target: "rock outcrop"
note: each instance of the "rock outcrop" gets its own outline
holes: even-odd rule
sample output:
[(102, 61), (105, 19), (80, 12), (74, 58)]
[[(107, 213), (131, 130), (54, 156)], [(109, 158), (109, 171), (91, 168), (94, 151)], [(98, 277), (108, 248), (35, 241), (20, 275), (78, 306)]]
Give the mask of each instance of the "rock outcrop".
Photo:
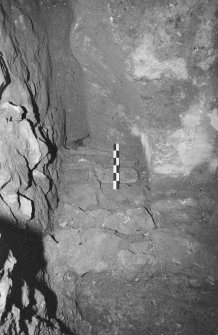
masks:
[[(52, 230), (51, 213), (57, 204), (58, 161), (56, 157), (56, 142), (60, 145), (60, 130), (53, 122), (55, 110), (55, 106), (51, 106), (49, 99), (50, 91), (51, 65), (49, 56), (46, 30), (39, 14), (39, 8), (36, 1), (2, 0), (0, 6), (0, 230), (8, 244), (9, 248), (5, 247), (1, 238), (0, 243), (1, 247), (0, 312), (1, 323), (0, 328), (0, 334), (63, 334), (55, 320), (51, 321), (46, 310), (48, 306), (46, 299), (37, 285), (36, 275), (42, 270), (43, 254), (39, 236)], [(2, 259), (5, 251), (6, 258)], [(28, 230), (29, 236), (25, 235)]]
[(50, 190), (49, 179), (44, 173), (43, 168), (48, 164), (49, 160), (48, 155), (49, 151), (45, 141), (41, 135), (38, 127), (33, 128), (29, 120), (24, 117), (25, 113), (23, 109), (10, 103), (2, 103), (0, 109), (0, 142), (1, 152), (0, 156), (1, 168), (1, 174), (0, 193), (2, 205), (5, 209), (1, 213), (1, 217), (7, 217), (7, 219), (21, 223), (25, 226), (27, 221), (31, 229), (36, 229), (46, 231), (49, 221), (49, 209), (46, 196)]
[(46, 128), (45, 124), (48, 123), (49, 111), (49, 88), (51, 69), (45, 28), (40, 18), (38, 5), (35, 1), (25, 2), (11, 0), (1, 2), (0, 13), (0, 34), (1, 95), (0, 118), (0, 167), (1, 171), (0, 186), (1, 217), (6, 217), (11, 222), (18, 223), (25, 227), (27, 223), (33, 229), (44, 232), (50, 229), (50, 210), (55, 207), (57, 200), (56, 188), (57, 176), (50, 162), (55, 160), (55, 145), (53, 141), (53, 132), (52, 123)]

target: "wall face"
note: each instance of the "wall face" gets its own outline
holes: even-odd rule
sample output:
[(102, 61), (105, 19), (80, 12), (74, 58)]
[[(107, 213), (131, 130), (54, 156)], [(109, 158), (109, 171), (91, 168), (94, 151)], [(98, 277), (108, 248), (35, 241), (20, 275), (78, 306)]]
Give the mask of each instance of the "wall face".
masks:
[(90, 129), (93, 146), (112, 149), (112, 143), (119, 142), (121, 154), (127, 154), (132, 159), (144, 160), (149, 167), (152, 181), (157, 189), (162, 182), (167, 184), (169, 178), (175, 181), (190, 178), (197, 182), (205, 181), (215, 174), (218, 165), (217, 152), (218, 113), (217, 106), (217, 9), (214, 1), (204, 2), (200, 0), (171, 2), (151, 1), (86, 1), (47, 1), (2, 0), (0, 10), (0, 48), (1, 148), (1, 182), (0, 187), (2, 208), (15, 221), (29, 220), (29, 224), (35, 224), (45, 230), (49, 219), (49, 207), (55, 199), (56, 189), (51, 180), (57, 176), (48, 163), (54, 160), (52, 142), (59, 146), (87, 136)]
[(0, 118), (0, 216), (13, 224), (20, 224), (23, 228), (27, 225), (35, 230), (44, 231), (50, 228), (50, 208), (56, 205), (56, 188), (54, 182), (57, 178), (54, 168), (48, 163), (53, 159), (52, 138), (49, 138), (47, 129), (43, 127), (41, 123), (45, 122), (49, 104), (49, 97), (50, 65), (47, 49), (46, 34), (40, 19), (39, 10), (34, 1), (6, 1), (2, 0), (0, 8), (0, 66), (1, 93)]
[(52, 75), (50, 101), (52, 106), (57, 106), (57, 113), (54, 115), (56, 123), (61, 132), (60, 144), (65, 144), (70, 145), (71, 142), (79, 139), (87, 137), (89, 132), (86, 113), (87, 109), (83, 73), (80, 65), (78, 61), (74, 56), (72, 51), (70, 48), (70, 41), (69, 37), (71, 24), (74, 18), (72, 9), (69, 0), (63, 1), (43, 0), (39, 2), (41, 16), (44, 20), (48, 34), (49, 43), (48, 44), (50, 57), (52, 65)]
[(132, 157), (142, 155), (137, 140), (141, 141), (151, 173), (151, 179), (156, 186), (160, 180), (168, 178), (186, 178), (192, 175), (195, 171), (203, 166), (205, 172), (202, 178), (215, 173), (218, 165), (216, 148), (217, 128), (217, 95), (216, 91), (217, 63), (217, 28), (216, 5), (215, 1), (144, 1), (95, 1), (79, 0), (74, 10), (76, 18), (72, 26), (71, 39), (71, 48), (81, 64), (87, 80), (88, 114), (93, 144), (97, 146), (106, 146), (110, 149), (113, 142), (120, 142), (122, 152), (129, 152)]

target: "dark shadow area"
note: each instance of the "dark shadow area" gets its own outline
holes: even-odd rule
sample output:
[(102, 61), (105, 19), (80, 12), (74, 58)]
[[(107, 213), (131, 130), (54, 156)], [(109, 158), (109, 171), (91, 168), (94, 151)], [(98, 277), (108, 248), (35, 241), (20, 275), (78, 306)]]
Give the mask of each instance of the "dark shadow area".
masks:
[(2, 94), (5, 89), (10, 83), (11, 81), (9, 73), (3, 57), (2, 52), (0, 52), (0, 65), (5, 81), (5, 83), (0, 86), (0, 100), (2, 96)]
[[(35, 313), (33, 307), (36, 302), (34, 296), (34, 289), (37, 289), (44, 295), (46, 303), (48, 318), (50, 319), (55, 318), (64, 334), (76, 335), (72, 331), (65, 326), (62, 322), (56, 318), (57, 304), (57, 298), (55, 294), (48, 285), (45, 280), (46, 270), (46, 261), (44, 258), (44, 249), (43, 245), (42, 234), (26, 229), (22, 229), (20, 224), (16, 226), (7, 219), (0, 217), (0, 234), (2, 235), (3, 241), (12, 252), (17, 261), (17, 262), (12, 273), (13, 284), (10, 299), (8, 306), (9, 311), (13, 304), (22, 310), (21, 318), (30, 320)], [(30, 302), (29, 306), (24, 310), (22, 306), (22, 290), (23, 280), (26, 282), (30, 290), (29, 298)]]
[(36, 119), (37, 123), (41, 122), (40, 121), (40, 116), (39, 109), (34, 97), (32, 92), (28, 85), (26, 85), (26, 87), (30, 96), (31, 103), (33, 108), (33, 113)]
[(40, 125), (39, 128), (40, 133), (46, 144), (49, 150), (50, 158), (48, 164), (48, 165), (53, 163), (57, 157), (57, 153), (58, 149), (55, 143), (51, 141), (51, 140), (48, 135), (48, 134), (45, 133), (45, 131), (43, 131), (43, 126)]

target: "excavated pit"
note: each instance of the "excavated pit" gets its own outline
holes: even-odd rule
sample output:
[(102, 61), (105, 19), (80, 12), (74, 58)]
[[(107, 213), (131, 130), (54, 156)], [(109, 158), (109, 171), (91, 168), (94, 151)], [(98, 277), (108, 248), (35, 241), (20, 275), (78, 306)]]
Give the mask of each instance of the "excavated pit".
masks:
[[(53, 334), (95, 335), (176, 335), (218, 335), (218, 246), (218, 151), (218, 108), (217, 81), (218, 43), (217, 2), (212, 0), (171, 1), (117, 0), (0, 0), (0, 266), (0, 334), (42, 335)], [(120, 188), (113, 190), (113, 146), (119, 144), (120, 166)]]

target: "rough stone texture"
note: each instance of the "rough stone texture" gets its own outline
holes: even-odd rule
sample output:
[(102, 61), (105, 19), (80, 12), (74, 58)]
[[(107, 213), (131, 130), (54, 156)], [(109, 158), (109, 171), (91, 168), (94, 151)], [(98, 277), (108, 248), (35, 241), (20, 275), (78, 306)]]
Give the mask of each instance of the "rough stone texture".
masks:
[(70, 28), (74, 18), (73, 10), (71, 9), (71, 0), (61, 1), (43, 0), (39, 2), (41, 12), (40, 15), (43, 17), (45, 22), (49, 40), (49, 51), (52, 64), (52, 74), (51, 87), (50, 102), (52, 106), (57, 108), (57, 111), (53, 111), (51, 116), (58, 127), (60, 134), (60, 138), (55, 137), (55, 143), (70, 146), (73, 141), (87, 137), (89, 133), (87, 119), (86, 92), (82, 69), (78, 60), (74, 57), (73, 50), (70, 49)]
[(2, 317), (6, 310), (11, 291), (12, 285), (11, 274), (16, 263), (16, 260), (8, 249), (1, 237), (0, 241), (1, 243), (1, 274), (2, 272), (0, 283), (0, 319), (2, 322)]
[[(3, 0), (1, 13), (2, 31), (1, 39), (2, 41), (2, 54), (0, 58), (1, 68), (1, 95), (2, 101), (10, 101), (17, 105), (25, 107), (28, 119), (34, 122), (41, 122), (41, 125), (50, 138), (58, 147), (65, 144), (66, 140), (65, 132), (67, 132), (68, 141), (74, 140), (88, 136), (88, 128), (85, 115), (86, 111), (85, 99), (83, 95), (82, 72), (78, 61), (75, 59), (69, 46), (69, 32), (71, 21), (73, 18), (72, 11), (68, 1), (60, 2), (61, 6), (51, 1)], [(16, 57), (12, 56), (15, 52), (18, 56)], [(60, 21), (62, 26), (59, 29)]]
[(80, 182), (82, 183), (75, 183), (74, 185), (70, 184), (66, 187), (65, 192), (66, 190), (66, 196), (69, 204), (71, 203), (75, 204), (84, 211), (94, 209), (98, 207), (97, 193), (99, 188), (100, 188), (99, 183), (84, 183)]
[[(49, 122), (47, 116), (49, 108), (49, 91), (51, 63), (49, 58), (46, 34), (43, 22), (39, 17), (39, 9), (35, 1), (1, 1), (0, 14), (0, 40), (1, 52), (0, 57), (1, 77), (0, 144), (1, 148), (0, 161), (1, 166), (0, 189), (0, 194), (2, 205), (1, 216), (20, 223), (25, 227), (27, 221), (32, 228), (43, 231), (51, 229), (49, 210), (56, 206), (57, 200), (56, 187), (57, 177), (53, 167), (49, 163), (55, 159), (54, 154), (53, 132), (42, 126)], [(49, 126), (52, 127), (52, 119)]]
[(112, 143), (120, 142), (120, 151), (145, 161), (150, 171), (150, 181), (156, 193), (161, 183), (168, 188), (169, 179), (174, 180), (174, 187), (177, 188), (177, 181), (182, 178), (198, 184), (206, 179), (213, 179), (218, 167), (217, 144), (217, 94), (216, 90), (217, 62), (217, 19), (215, 14), (217, 5), (215, 1), (149, 1), (96, 1), (80, 0), (74, 9), (76, 19), (73, 23), (71, 34), (71, 47), (82, 66), (87, 83), (88, 107), (88, 115), (93, 146), (112, 148)]
[[(77, 231), (73, 230), (63, 230), (56, 233), (55, 237), (59, 243), (57, 245), (48, 237), (45, 245), (46, 257), (50, 259), (49, 267), (53, 268), (55, 263), (58, 266), (67, 266), (64, 272), (62, 268), (63, 273), (69, 269), (80, 275), (92, 270), (99, 272), (112, 267), (116, 258), (117, 250), (119, 250), (122, 241), (119, 237), (99, 229), (90, 229), (83, 233), (81, 237)], [(64, 265), (62, 259), (64, 255), (66, 261)]]
[[(56, 189), (52, 181), (58, 174), (48, 166), (55, 161), (56, 147), (80, 139), (75, 146), (85, 143), (81, 139), (88, 135), (86, 111), (91, 132), (91, 149), (66, 150), (63, 160), (59, 207), (55, 221), (55, 233), (44, 238), (44, 249), (40, 240), (36, 255), (45, 267), (45, 254), (53, 290), (57, 291), (58, 317), (72, 326), (74, 321), (83, 317), (88, 324), (81, 322), (83, 329), (80, 334), (155, 334), (169, 333), (214, 334), (217, 321), (204, 324), (203, 317), (207, 313), (206, 321), (214, 321), (217, 310), (216, 300), (217, 286), (217, 214), (215, 181), (217, 170), (217, 133), (218, 127), (217, 104), (217, 13), (215, 1), (160, 1), (127, 0), (121, 1), (80, 0), (76, 2), (44, 0), (39, 2), (23, 0), (2, 0), (0, 8), (1, 19), (0, 88), (1, 107), (0, 112), (0, 211), (12, 229), (16, 223), (45, 231), (48, 227), (51, 203), (55, 206)], [(19, 290), (21, 297), (18, 307), (15, 303), (5, 316), (2, 333), (19, 333), (22, 323), (30, 334), (49, 334), (48, 326), (53, 325), (53, 334), (60, 331), (54, 320), (48, 325), (46, 297), (27, 282), (26, 277), (33, 280), (39, 269), (30, 257), (31, 266), (21, 265), (21, 273), (26, 276)], [(121, 151), (121, 189), (115, 193), (112, 189), (112, 160), (112, 145), (118, 141)], [(168, 284), (163, 270), (168, 267), (175, 272)], [(77, 304), (83, 294), (86, 299), (81, 312)], [(30, 241), (28, 252), (34, 251), (35, 235)], [(150, 185), (154, 193), (152, 204), (148, 197)], [(20, 248), (23, 258), (28, 260), (27, 251)], [(28, 320), (22, 320), (23, 311), (29, 316)], [(137, 164), (142, 165), (146, 173), (136, 168)], [(125, 156), (135, 163), (128, 165)], [(202, 298), (206, 291), (212, 297)], [(74, 53), (81, 63), (81, 67), (72, 54)], [(191, 319), (200, 319), (196, 326)], [(4, 310), (5, 295), (3, 291), (2, 298)], [(16, 233), (12, 240), (16, 247)], [(194, 314), (196, 304), (200, 312)], [(46, 37), (45, 28), (49, 37), (49, 44)], [(9, 288), (3, 280), (3, 288)], [(80, 281), (84, 285), (80, 290)], [(136, 285), (130, 289), (133, 281)]]
[(2, 102), (9, 101), (17, 105), (25, 107), (28, 119), (35, 123), (40, 118), (44, 121), (48, 106), (48, 90), (46, 81), (49, 71), (49, 65), (47, 61), (47, 51), (45, 41), (45, 34), (43, 30), (43, 23), (37, 19), (37, 7), (36, 3), (32, 1), (28, 2), (14, 1), (15, 0), (5, 1), (1, 1), (1, 42), (2, 58), (6, 67), (5, 74), (8, 84), (2, 95)]
[(120, 209), (124, 207), (128, 208), (129, 205), (135, 207), (143, 207), (143, 206), (145, 202), (145, 197), (141, 189), (136, 186), (131, 187), (131, 186), (124, 184), (122, 184), (121, 188), (115, 192), (114, 191), (111, 186), (111, 184), (107, 184), (105, 185), (103, 184), (101, 189), (103, 190), (99, 196), (99, 202), (101, 206), (101, 207), (109, 209)]
[[(78, 292), (79, 287), (72, 285), (67, 288), (64, 282), (66, 279), (66, 273), (72, 273), (74, 278), (79, 278), (91, 272), (96, 273), (100, 273), (105, 272), (131, 279), (136, 275), (140, 268), (145, 267), (147, 271), (153, 271), (158, 262), (157, 254), (154, 243), (147, 234), (147, 239), (143, 237), (136, 233), (126, 230), (123, 234), (119, 234), (113, 226), (106, 228), (91, 228), (83, 228), (79, 229), (73, 229), (69, 227), (63, 227), (63, 229), (56, 230), (55, 235), (56, 243), (49, 235), (44, 239), (45, 252), (45, 256), (48, 261), (48, 272), (50, 276), (52, 289), (58, 292), (58, 316), (63, 309), (66, 317), (69, 313), (64, 305), (71, 296), (71, 301), (68, 308), (75, 315), (75, 310), (74, 303), (77, 299), (76, 295)], [(66, 297), (66, 290), (69, 290), (68, 297)]]
[(125, 66), (123, 56), (119, 39), (116, 31), (112, 29), (112, 24), (109, 18), (110, 16), (106, 2), (84, 1), (79, 1), (74, 8), (75, 15), (75, 19), (72, 26), (71, 37), (71, 48), (78, 59), (83, 69), (86, 82), (87, 92), (88, 118), (92, 142), (92, 146), (107, 148), (112, 149), (112, 144), (116, 142), (120, 143), (121, 152), (124, 152), (129, 147), (133, 156), (137, 156), (138, 153), (142, 154), (139, 141), (130, 136), (129, 123), (129, 114), (133, 115), (135, 111), (142, 110), (142, 105), (138, 97), (138, 93), (134, 88), (134, 84), (126, 79)]
[(210, 253), (209, 250), (202, 245), (195, 239), (183, 232), (173, 232), (167, 229), (161, 231), (161, 229), (152, 233), (152, 238), (155, 243), (159, 257), (159, 261), (163, 264), (169, 264), (179, 266), (191, 266), (193, 263), (198, 264), (197, 266), (204, 268), (205, 271), (210, 272), (213, 276), (216, 271), (215, 265), (217, 257), (216, 253)]
[(149, 214), (142, 208), (125, 208), (113, 210), (109, 209), (93, 209), (86, 212), (76, 205), (72, 205), (61, 200), (55, 218), (55, 224), (62, 228), (74, 228), (78, 229), (81, 228), (86, 227), (86, 229), (91, 228), (99, 228), (116, 231), (117, 233), (131, 235), (136, 235), (145, 234), (152, 230), (154, 226), (153, 222)]
[[(128, 184), (129, 183), (135, 183), (138, 179), (137, 173), (135, 170), (128, 168), (122, 168), (120, 171), (120, 183)], [(95, 171), (99, 181), (103, 183), (111, 183), (111, 171), (112, 167), (108, 168), (107, 167), (103, 169), (99, 166), (95, 166)]]
[[(54, 237), (48, 236), (44, 239), (44, 249), (51, 286), (57, 294), (58, 306), (56, 315), (71, 329), (76, 329), (79, 334), (150, 334), (154, 335), (163, 333), (176, 334), (181, 328), (181, 334), (196, 333), (207, 333), (208, 328), (212, 334), (217, 327), (215, 316), (217, 309), (217, 300), (213, 298), (217, 291), (218, 266), (217, 259), (218, 252), (217, 243), (217, 214), (215, 197), (210, 197), (207, 190), (203, 188), (195, 198), (187, 194), (187, 181), (180, 180), (180, 192), (175, 193), (175, 181), (168, 185), (163, 199), (163, 187), (156, 191), (157, 198), (151, 203), (146, 187), (138, 179), (131, 183), (129, 178), (124, 179), (127, 183), (121, 183), (119, 190), (113, 190), (112, 181), (109, 177), (109, 165), (112, 173), (111, 155), (106, 151), (88, 148), (80, 148), (76, 150), (62, 150), (60, 156), (63, 162), (60, 173), (60, 201), (54, 217)], [(131, 164), (122, 157), (122, 169), (131, 171), (131, 175), (139, 177), (141, 172), (136, 170), (137, 165)], [(206, 319), (201, 318), (206, 315)]]
[[(1, 150), (0, 159), (2, 176), (0, 192), (1, 200), (7, 205), (13, 219), (22, 223), (25, 227), (25, 223), (28, 219), (30, 225), (33, 229), (46, 230), (49, 223), (49, 208), (46, 199), (46, 191), (48, 192), (49, 179), (44, 181), (45, 187), (40, 188), (32, 177), (32, 172), (36, 169), (41, 170), (48, 162), (48, 148), (36, 126), (34, 134), (30, 122), (23, 117), (24, 112), (22, 108), (8, 103), (2, 103), (0, 110), (1, 125), (0, 128), (0, 142)], [(5, 211), (1, 211), (1, 216), (5, 217)], [(38, 133), (38, 136), (34, 135)]]
[[(47, 298), (39, 290), (35, 292), (36, 278), (38, 272), (43, 271), (43, 256), (41, 244), (37, 234), (52, 231), (51, 212), (57, 204), (57, 196), (56, 185), (58, 176), (56, 171), (59, 163), (56, 158), (54, 138), (60, 142), (59, 128), (55, 128), (51, 116), (52, 112), (49, 99), (49, 89), (51, 70), (45, 27), (40, 17), (37, 2), (31, 1), (12, 0), (6, 1), (2, 0), (0, 6), (0, 162), (0, 232), (3, 233), (18, 263), (11, 275), (15, 259), (9, 255), (4, 267), (1, 263), (1, 319), (0, 334), (57, 334), (64, 333), (54, 319), (49, 314), (50, 322), (45, 307)], [(32, 231), (37, 231), (36, 236)]]

